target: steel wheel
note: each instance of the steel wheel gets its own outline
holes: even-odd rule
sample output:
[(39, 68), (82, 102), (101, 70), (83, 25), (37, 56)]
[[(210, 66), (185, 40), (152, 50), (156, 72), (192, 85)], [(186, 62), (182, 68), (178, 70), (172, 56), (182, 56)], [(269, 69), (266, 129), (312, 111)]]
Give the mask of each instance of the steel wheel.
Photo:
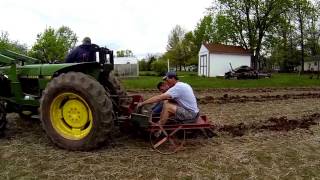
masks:
[[(176, 128), (168, 130), (166, 130), (165, 126), (164, 128), (157, 126), (153, 126), (150, 131), (150, 139), (151, 147), (161, 154), (172, 154), (180, 150), (183, 146), (185, 142), (185, 130), (181, 128), (183, 127), (181, 126), (177, 126)], [(156, 135), (159, 131), (160, 130), (161, 132), (160, 136), (156, 137), (158, 136)]]

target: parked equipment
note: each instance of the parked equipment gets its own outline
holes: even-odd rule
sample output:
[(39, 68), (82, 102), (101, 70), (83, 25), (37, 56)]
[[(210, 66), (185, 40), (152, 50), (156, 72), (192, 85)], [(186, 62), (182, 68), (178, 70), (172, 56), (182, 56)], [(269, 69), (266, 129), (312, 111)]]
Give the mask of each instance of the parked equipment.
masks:
[(253, 69), (253, 68), (250, 67), (245, 65), (238, 67), (234, 69), (232, 67), (231, 62), (230, 64), (231, 70), (225, 73), (225, 79), (251, 79), (266, 78), (270, 78), (271, 76), (271, 74), (269, 73), (263, 73)]

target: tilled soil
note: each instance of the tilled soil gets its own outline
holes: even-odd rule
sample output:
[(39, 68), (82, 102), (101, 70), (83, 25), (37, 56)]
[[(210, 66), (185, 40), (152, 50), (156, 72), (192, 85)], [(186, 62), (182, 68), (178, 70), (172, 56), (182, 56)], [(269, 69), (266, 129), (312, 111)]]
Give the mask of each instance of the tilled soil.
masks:
[[(196, 91), (200, 109), (202, 114), (206, 114), (214, 125), (217, 136), (211, 139), (197, 138), (187, 140), (184, 150), (172, 155), (166, 156), (157, 153), (150, 148), (148, 141), (115, 131), (113, 138), (99, 149), (91, 152), (72, 152), (57, 148), (51, 143), (42, 130), (38, 120), (21, 121), (16, 114), (8, 114), (9, 124), (5, 137), (0, 139), (0, 179), (314, 179), (320, 178), (320, 130), (319, 126), (320, 114), (319, 88), (284, 88), (278, 89), (268, 88), (266, 89), (220, 89)], [(138, 91), (129, 94), (142, 94), (147, 97), (157, 94), (157, 91)]]
[(302, 93), (298, 94), (290, 94), (276, 95), (272, 95), (246, 96), (247, 95), (239, 96), (240, 95), (231, 96), (227, 94), (225, 94), (221, 97), (206, 96), (201, 98), (198, 98), (198, 103), (201, 104), (216, 103), (220, 104), (229, 103), (236, 103), (255, 102), (273, 101), (278, 100), (297, 99), (303, 99), (312, 98), (310, 99), (320, 98), (320, 93)]
[(316, 125), (319, 123), (320, 119), (320, 114), (318, 113), (314, 113), (314, 114), (307, 116), (305, 116), (299, 119), (289, 119), (285, 116), (278, 118), (272, 117), (267, 120), (267, 121), (256, 123), (248, 124), (240, 123), (236, 125), (224, 125), (220, 127), (217, 126), (215, 129), (219, 132), (227, 132), (231, 134), (233, 136), (242, 136), (249, 132), (249, 131), (253, 132), (270, 131), (289, 131), (294, 130), (298, 128), (309, 130), (311, 125)]

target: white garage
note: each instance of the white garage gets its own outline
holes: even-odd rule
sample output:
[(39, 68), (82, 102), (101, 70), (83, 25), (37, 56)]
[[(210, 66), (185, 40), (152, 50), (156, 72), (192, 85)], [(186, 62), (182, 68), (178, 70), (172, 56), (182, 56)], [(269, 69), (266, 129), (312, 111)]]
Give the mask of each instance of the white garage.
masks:
[(198, 69), (198, 75), (201, 76), (211, 77), (222, 76), (231, 69), (230, 66), (230, 62), (232, 66), (234, 68), (244, 65), (250, 66), (251, 62), (251, 55), (249, 51), (239, 46), (232, 46), (220, 44), (211, 44), (205, 43), (207, 44), (202, 44), (202, 45), (199, 52)]

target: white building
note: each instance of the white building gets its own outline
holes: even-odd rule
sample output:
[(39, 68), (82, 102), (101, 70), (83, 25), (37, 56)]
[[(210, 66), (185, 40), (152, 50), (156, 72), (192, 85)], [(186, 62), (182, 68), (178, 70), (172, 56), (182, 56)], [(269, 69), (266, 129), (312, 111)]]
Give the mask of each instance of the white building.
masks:
[(138, 76), (139, 72), (138, 59), (135, 57), (114, 57), (114, 70), (116, 75), (119, 76)]
[[(304, 71), (315, 72), (313, 71), (318, 71), (318, 61), (316, 60), (305, 60), (304, 65)], [(300, 65), (295, 68), (295, 69), (299, 71), (300, 71), (301, 67)], [(319, 68), (320, 70), (320, 67)]]
[(218, 44), (209, 44), (205, 43), (207, 44), (202, 44), (202, 45), (199, 52), (198, 69), (198, 75), (201, 76), (211, 77), (222, 76), (231, 69), (230, 64), (231, 62), (232, 67), (235, 68), (244, 65), (250, 66), (251, 62), (251, 55), (249, 51), (239, 46), (233, 46)]

